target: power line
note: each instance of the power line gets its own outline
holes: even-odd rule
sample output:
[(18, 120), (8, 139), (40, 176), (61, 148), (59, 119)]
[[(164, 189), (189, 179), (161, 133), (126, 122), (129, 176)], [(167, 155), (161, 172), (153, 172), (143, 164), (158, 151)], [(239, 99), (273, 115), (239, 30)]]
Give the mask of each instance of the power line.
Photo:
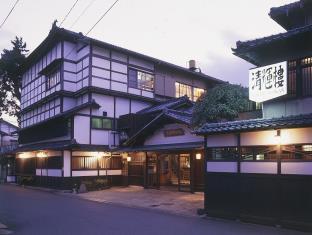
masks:
[(8, 14), (5, 18), (1, 25), (0, 26), (0, 30), (2, 27), (5, 23), (10, 15), (13, 11), (19, 1), (20, 0), (17, 0), (11, 9)]
[(64, 18), (60, 24), (60, 28), (61, 26), (67, 18), (68, 16), (76, 5), (79, 0), (76, 0), (72, 6), (69, 11)]
[(110, 7), (100, 18), (91, 28), (86, 34), (86, 37), (94, 28), (105, 16), (114, 6), (119, 0), (116, 0)]
[(70, 27), (71, 30), (73, 27), (78, 21), (85, 13), (91, 6), (96, 0), (92, 0), (85, 8), (82, 12), (76, 19)]

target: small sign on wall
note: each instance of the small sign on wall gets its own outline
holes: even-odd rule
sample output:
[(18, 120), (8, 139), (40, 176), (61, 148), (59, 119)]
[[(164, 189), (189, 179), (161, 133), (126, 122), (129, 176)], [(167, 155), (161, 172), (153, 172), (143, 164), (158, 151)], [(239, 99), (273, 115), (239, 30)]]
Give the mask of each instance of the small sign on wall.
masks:
[(164, 130), (164, 136), (166, 137), (181, 136), (185, 134), (183, 129), (182, 128), (178, 128), (176, 129), (172, 129)]
[(262, 102), (276, 98), (287, 94), (287, 61), (282, 62), (270, 65), (249, 70), (249, 99), (256, 102)]

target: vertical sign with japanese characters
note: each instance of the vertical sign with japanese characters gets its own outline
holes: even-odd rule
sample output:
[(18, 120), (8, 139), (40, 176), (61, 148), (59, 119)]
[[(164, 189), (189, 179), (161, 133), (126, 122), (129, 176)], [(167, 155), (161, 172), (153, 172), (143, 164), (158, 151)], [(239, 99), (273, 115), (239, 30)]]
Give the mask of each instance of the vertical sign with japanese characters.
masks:
[(270, 65), (249, 70), (249, 99), (256, 102), (262, 102), (282, 96), (287, 94), (287, 61)]

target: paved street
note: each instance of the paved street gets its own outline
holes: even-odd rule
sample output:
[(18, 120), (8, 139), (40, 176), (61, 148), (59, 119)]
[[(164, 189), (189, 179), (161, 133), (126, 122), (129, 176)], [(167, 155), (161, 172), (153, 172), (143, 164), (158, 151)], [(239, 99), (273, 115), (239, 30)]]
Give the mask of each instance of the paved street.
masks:
[(181, 216), (150, 210), (136, 208), (124, 207), (119, 205), (100, 203), (82, 199), (75, 197), (67, 197), (63, 195), (22, 188), (14, 186), (0, 185), (0, 221), (6, 225), (17, 234), (24, 235), (49, 234), (53, 235), (62, 234), (147, 234), (207, 234), (211, 235), (236, 234), (240, 235), (245, 234), (252, 235), (256, 234), (293, 235), (306, 234), (300, 232), (250, 224), (244, 224), (231, 221), (207, 219)]
[(138, 207), (164, 211), (180, 215), (192, 216), (198, 217), (197, 213), (197, 209), (204, 207), (204, 193), (193, 193), (163, 190), (151, 189), (145, 189), (139, 186), (130, 186), (128, 187), (113, 187), (106, 190), (96, 191), (79, 194), (76, 196), (89, 200), (99, 202), (110, 203), (128, 206), (129, 207)]

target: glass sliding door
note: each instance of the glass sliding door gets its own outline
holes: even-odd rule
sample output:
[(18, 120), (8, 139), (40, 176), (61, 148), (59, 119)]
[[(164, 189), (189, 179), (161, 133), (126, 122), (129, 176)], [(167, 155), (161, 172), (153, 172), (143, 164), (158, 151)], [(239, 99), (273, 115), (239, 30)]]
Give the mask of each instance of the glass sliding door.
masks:
[(146, 187), (149, 188), (159, 188), (159, 167), (157, 155), (154, 153), (147, 153), (146, 160), (146, 167), (147, 165), (146, 174)]
[(180, 154), (179, 157), (179, 191), (185, 191), (190, 192), (191, 190), (191, 155), (189, 154)]

